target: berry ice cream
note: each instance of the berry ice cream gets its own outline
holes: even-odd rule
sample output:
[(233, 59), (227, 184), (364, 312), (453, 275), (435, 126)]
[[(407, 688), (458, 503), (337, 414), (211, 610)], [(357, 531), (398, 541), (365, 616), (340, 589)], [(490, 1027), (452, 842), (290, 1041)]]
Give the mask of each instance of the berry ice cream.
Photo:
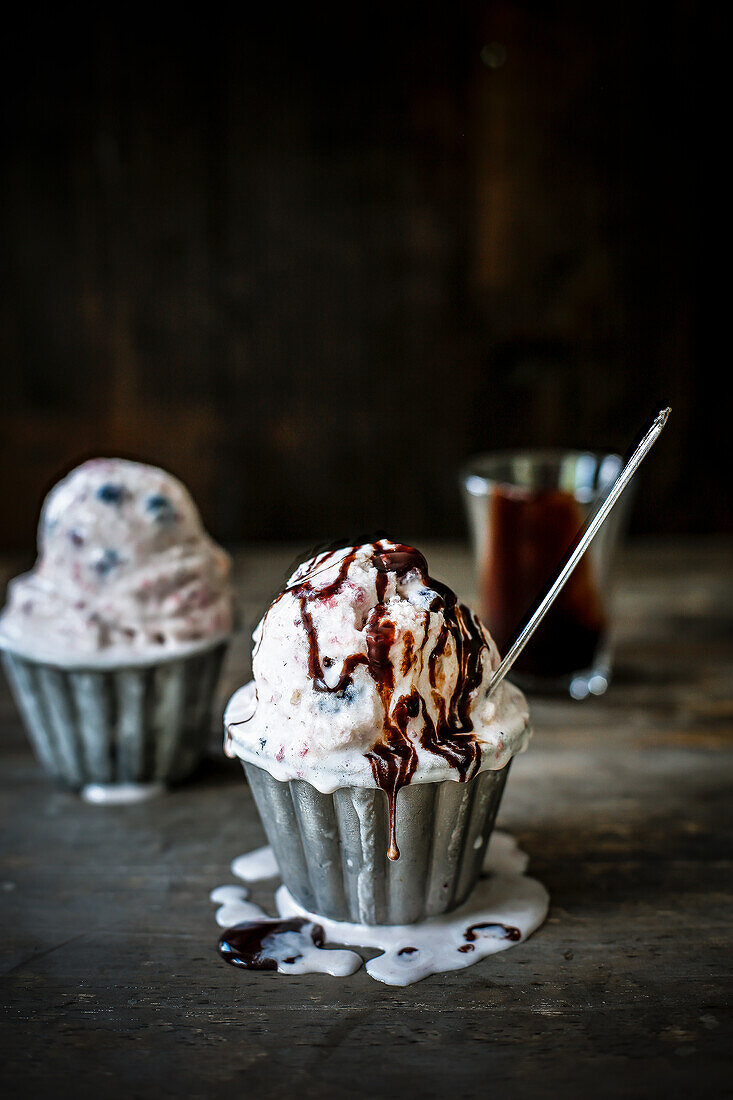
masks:
[(0, 639), (36, 658), (67, 664), (86, 659), (105, 661), (164, 659), (228, 635), (232, 630), (233, 608), (229, 557), (206, 533), (190, 495), (178, 480), (158, 468), (120, 459), (93, 459), (74, 470), (51, 491), (43, 506), (39, 528), (39, 557), (32, 571), (10, 582), (7, 607), (0, 618)]
[[(380, 787), (388, 794), (392, 824), (396, 792), (410, 782), (468, 781), (479, 771), (502, 769), (513, 755), (525, 748), (529, 737), (528, 710), (522, 693), (506, 681), (489, 697), (488, 688), (500, 658), (489, 633), (448, 587), (430, 577), (424, 556), (410, 547), (384, 540), (317, 554), (298, 568), (254, 632), (253, 681), (234, 695), (225, 714), (227, 752), (265, 769), (277, 780), (305, 779), (323, 793), (345, 786)], [(397, 850), (392, 834), (392, 859)]]

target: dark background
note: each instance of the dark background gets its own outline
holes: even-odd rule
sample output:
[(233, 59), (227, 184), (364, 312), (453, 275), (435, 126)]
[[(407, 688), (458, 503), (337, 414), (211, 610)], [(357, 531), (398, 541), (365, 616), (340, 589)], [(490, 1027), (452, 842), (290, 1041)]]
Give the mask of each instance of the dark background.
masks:
[(637, 532), (694, 532), (730, 528), (725, 463), (709, 461), (710, 446), (723, 447), (721, 402), (703, 402), (711, 377), (702, 343), (701, 226), (705, 153), (699, 135), (707, 29), (693, 3), (670, 3), (662, 10), (635, 3), (467, 3), (432, 8), (410, 4), (301, 9), (272, 5), (256, 13), (197, 9), (197, 16), (97, 15), (73, 25), (65, 12), (30, 10), (5, 32), (2, 50), (3, 112), (0, 456), (3, 506), (0, 546), (29, 548), (42, 496), (59, 475), (90, 454), (121, 454), (166, 466), (188, 483), (218, 539), (323, 538), (382, 526), (395, 537), (452, 536), (464, 532), (456, 470), (471, 452), (529, 444), (624, 449), (653, 409), (671, 403), (674, 417), (641, 478), (634, 523)]

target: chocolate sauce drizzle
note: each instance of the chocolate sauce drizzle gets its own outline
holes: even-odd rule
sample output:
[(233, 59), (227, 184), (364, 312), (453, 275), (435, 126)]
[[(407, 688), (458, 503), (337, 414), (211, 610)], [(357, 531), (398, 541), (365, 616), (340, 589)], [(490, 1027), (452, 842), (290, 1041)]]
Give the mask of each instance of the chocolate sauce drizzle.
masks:
[[(371, 564), (376, 568), (377, 601), (366, 622), (367, 653), (352, 654), (344, 662), (338, 681), (330, 686), (326, 683), (318, 633), (313, 621), (312, 607), (335, 597), (346, 583), (349, 569), (363, 546), (353, 546), (341, 559), (335, 579), (318, 588), (313, 580), (338, 561), (336, 549), (317, 555), (298, 570), (289, 586), (273, 602), (277, 603), (286, 592), (298, 600), (308, 643), (308, 668), (315, 692), (342, 694), (351, 686), (356, 668), (364, 664), (376, 686), (384, 707), (384, 731), (381, 739), (367, 754), (376, 784), (387, 794), (389, 813), (389, 859), (399, 859), (395, 827), (396, 796), (401, 788), (410, 782), (418, 763), (416, 748), (408, 733), (408, 723), (422, 715), (423, 729), (419, 740), (423, 748), (442, 757), (459, 772), (461, 782), (473, 777), (480, 763), (479, 747), (475, 739), (470, 711), (473, 695), (480, 684), (486, 643), (476, 617), (458, 601), (450, 587), (431, 578), (425, 557), (415, 548), (382, 540), (368, 544)], [(422, 696), (416, 690), (395, 700), (395, 669), (389, 654), (398, 634), (384, 599), (391, 574), (399, 581), (416, 572), (423, 587), (435, 594), (425, 613), (424, 638), (416, 653), (413, 634), (406, 634), (402, 670), (404, 674), (415, 661), (421, 660), (429, 635), (431, 612), (441, 612), (444, 621), (428, 661), (428, 674), (438, 721), (433, 720)], [(437, 684), (441, 659), (453, 646), (459, 673), (449, 699)]]
[(486, 922), (473, 924), (467, 928), (464, 934), (464, 938), (467, 942), (458, 948), (458, 952), (467, 953), (474, 950), (474, 942), (477, 938), (476, 931), (491, 931), (496, 933), (496, 938), (517, 942), (521, 939), (521, 931), (516, 927), (497, 922)]

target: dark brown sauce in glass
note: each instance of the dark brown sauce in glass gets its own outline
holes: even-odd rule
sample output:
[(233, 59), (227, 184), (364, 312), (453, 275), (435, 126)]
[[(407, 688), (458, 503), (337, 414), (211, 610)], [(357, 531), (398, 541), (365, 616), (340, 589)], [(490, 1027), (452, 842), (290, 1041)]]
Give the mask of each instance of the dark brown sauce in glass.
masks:
[[(484, 560), (480, 564), (480, 582), (483, 619), (503, 656), (516, 638), (542, 594), (549, 586), (584, 524), (584, 514), (572, 494), (560, 490), (532, 491), (505, 486), (494, 486), (488, 499), (488, 543)], [(607, 618), (593, 574), (590, 558), (586, 554), (580, 561), (536, 632), (516, 661), (514, 671), (540, 678), (562, 677), (592, 667), (597, 650), (607, 627)]]

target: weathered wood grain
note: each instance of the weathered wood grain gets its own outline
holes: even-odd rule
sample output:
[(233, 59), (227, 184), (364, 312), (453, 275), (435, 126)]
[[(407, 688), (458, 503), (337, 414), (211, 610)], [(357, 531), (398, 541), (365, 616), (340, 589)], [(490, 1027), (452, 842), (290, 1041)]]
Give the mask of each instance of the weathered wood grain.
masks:
[(0, 547), (24, 547), (33, 535), (41, 496), (65, 469), (92, 453), (123, 454), (168, 467), (190, 486), (217, 538), (251, 540), (386, 526), (396, 533), (454, 537), (462, 521), (455, 471), (473, 451), (519, 446), (626, 447), (654, 405), (675, 408), (666, 441), (646, 467), (636, 510), (640, 531), (731, 530), (726, 463), (710, 459), (709, 439), (727, 434), (725, 402), (710, 400), (716, 356), (703, 340), (714, 328), (702, 212), (711, 209), (701, 120), (709, 108), (697, 63), (717, 36), (692, 0), (668, 2), (662, 21), (651, 6), (463, 0), (450, 6), (376, 3), (355, 31), (319, 7), (286, 13), (263, 4), (207, 25), (146, 15), (145, 29), (102, 6), (90, 20), (20, 8), (0, 42), (3, 157), (0, 166), (0, 352), (4, 386), (0, 406)]
[[(361, 972), (346, 980), (240, 973), (218, 959), (210, 889), (231, 879), (229, 861), (263, 839), (255, 810), (237, 765), (215, 756), (196, 781), (159, 801), (123, 809), (92, 808), (44, 781), (32, 760), (5, 690), (0, 697), (2, 729), (0, 900), (2, 911), (2, 1074), (9, 1096), (63, 1096), (101, 1091), (108, 1096), (402, 1097), (567, 1096), (723, 1096), (730, 1092), (733, 715), (731, 672), (733, 665), (731, 544), (642, 545), (626, 554), (618, 594), (618, 676), (606, 698), (580, 704), (557, 699), (534, 701), (534, 744), (514, 765), (499, 823), (517, 835), (553, 898), (549, 920), (532, 939), (460, 973), (435, 977), (405, 990), (383, 988)], [(249, 628), (296, 550), (243, 552), (236, 560)], [(430, 556), (432, 569), (470, 594), (470, 570), (463, 550), (436, 546)], [(244, 638), (226, 670), (229, 687), (243, 678)]]

